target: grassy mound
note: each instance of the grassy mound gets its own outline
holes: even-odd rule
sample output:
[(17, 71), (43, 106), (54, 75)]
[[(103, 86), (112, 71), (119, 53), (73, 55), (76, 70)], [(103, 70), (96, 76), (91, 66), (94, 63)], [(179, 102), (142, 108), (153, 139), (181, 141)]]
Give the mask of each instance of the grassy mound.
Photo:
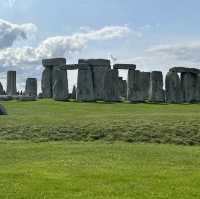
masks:
[(185, 105), (147, 104), (139, 104), (117, 103), (110, 104), (102, 103), (87, 103), (65, 102), (57, 102), (50, 100), (40, 100), (35, 102), (19, 102), (15, 101), (7, 102), (3, 102), (3, 104), (7, 109), (9, 115), (0, 117), (0, 139), (5, 139), (14, 140), (18, 139), (39, 141), (62, 140), (90, 141), (97, 140), (116, 141), (137, 142), (160, 143), (170, 143), (190, 145), (196, 145), (200, 144), (200, 104)]
[(155, 199), (159, 198), (172, 199), (193, 199), (200, 198), (199, 185), (200, 187), (200, 168), (199, 147), (147, 144), (136, 144), (118, 143), (112, 144), (97, 142), (90, 142), (86, 143), (80, 142), (76, 143), (72, 142), (53, 142), (39, 143), (16, 141), (0, 141), (0, 198), (5, 199), (66, 199), (131, 199), (135, 198), (140, 199)]

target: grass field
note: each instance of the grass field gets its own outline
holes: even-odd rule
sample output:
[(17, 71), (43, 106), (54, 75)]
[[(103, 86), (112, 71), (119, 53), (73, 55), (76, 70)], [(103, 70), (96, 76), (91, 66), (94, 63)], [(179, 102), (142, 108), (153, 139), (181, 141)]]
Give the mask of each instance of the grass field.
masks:
[[(200, 194), (200, 145), (200, 104), (187, 105), (139, 104), (118, 103), (114, 104), (96, 103), (55, 102), (51, 100), (41, 100), (36, 102), (2, 102), (8, 111), (9, 115), (0, 117), (0, 199), (89, 199), (174, 199), (200, 199)], [(184, 145), (198, 145), (196, 146), (182, 146)], [(164, 145), (155, 143), (168, 143)]]
[(200, 193), (199, 189), (200, 185), (200, 147), (148, 144), (133, 144), (121, 142), (116, 142), (112, 144), (100, 142), (65, 142), (67, 141), (38, 143), (19, 141), (0, 141), (0, 198), (5, 199), (78, 199), (131, 199), (135, 198), (140, 199), (196, 199), (200, 198)]
[(134, 142), (135, 143), (141, 142), (156, 143), (169, 143), (189, 145), (200, 145), (200, 104), (183, 105), (149, 104), (139, 104), (117, 103), (112, 104), (100, 103), (87, 103), (65, 102), (57, 102), (50, 100), (40, 100), (35, 102), (19, 102), (15, 101), (7, 102), (3, 102), (8, 111), (9, 115), (4, 117), (0, 117), (0, 139), (5, 139), (14, 140), (18, 139), (38, 141), (72, 140), (77, 141), (91, 141), (95, 140), (118, 141)]

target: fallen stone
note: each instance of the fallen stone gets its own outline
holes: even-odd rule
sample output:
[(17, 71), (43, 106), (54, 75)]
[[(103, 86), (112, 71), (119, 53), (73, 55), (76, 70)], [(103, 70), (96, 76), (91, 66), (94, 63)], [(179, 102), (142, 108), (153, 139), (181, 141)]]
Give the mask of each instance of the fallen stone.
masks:
[(17, 100), (20, 101), (25, 101), (23, 102), (30, 101), (36, 101), (37, 99), (37, 97), (35, 96), (19, 96)]
[(13, 97), (12, 96), (4, 95), (0, 95), (0, 101), (9, 101), (13, 100)]
[(152, 72), (151, 73), (150, 78), (150, 82), (149, 97), (149, 101), (152, 102), (165, 102), (165, 94), (163, 88), (163, 77), (162, 72), (158, 71), (154, 71)]

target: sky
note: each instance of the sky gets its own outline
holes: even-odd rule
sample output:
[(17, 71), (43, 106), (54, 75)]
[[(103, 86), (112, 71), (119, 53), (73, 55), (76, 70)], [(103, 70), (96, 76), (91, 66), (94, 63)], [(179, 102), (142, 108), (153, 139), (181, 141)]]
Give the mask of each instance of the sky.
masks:
[[(137, 0), (0, 0), (0, 81), (6, 88), (6, 72), (9, 70), (17, 70), (17, 86), (19, 90), (24, 88), (25, 79), (29, 77), (37, 77), (40, 86), (41, 75), (43, 68), (40, 61), (44, 58), (63, 57), (67, 58), (67, 63), (77, 63), (78, 58), (100, 58), (111, 59), (112, 63), (127, 63), (136, 64), (138, 69), (144, 71), (161, 70), (165, 75), (170, 67), (177, 66), (199, 67), (200, 63), (200, 28), (199, 24), (200, 14), (199, 10), (200, 4), (199, 0)], [(68, 72), (69, 85), (70, 89), (76, 82), (77, 72)], [(120, 74), (125, 80), (127, 75), (126, 71), (120, 71)]]

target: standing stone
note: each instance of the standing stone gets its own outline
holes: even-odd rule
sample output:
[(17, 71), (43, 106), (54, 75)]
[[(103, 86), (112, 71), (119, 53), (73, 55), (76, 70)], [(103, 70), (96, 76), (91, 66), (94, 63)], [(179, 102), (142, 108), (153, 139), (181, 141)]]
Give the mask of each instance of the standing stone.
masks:
[(82, 68), (80, 68), (78, 70), (77, 88), (77, 101), (87, 101), (85, 102), (93, 101), (95, 100), (94, 93), (93, 80), (93, 76), (92, 71), (90, 66)]
[(0, 104), (0, 115), (7, 115), (7, 112), (3, 105)]
[(181, 86), (183, 98), (184, 102), (190, 103), (191, 102), (195, 102), (196, 100), (196, 87), (197, 79), (197, 75), (192, 73), (186, 72), (188, 73), (181, 73)]
[[(66, 65), (66, 59), (64, 58), (54, 58), (52, 59), (46, 59), (42, 60), (42, 63), (45, 68), (42, 75), (42, 83), (41, 81), (42, 87), (42, 92), (43, 98), (52, 98), (54, 94), (53, 95), (54, 78), (54, 71), (61, 68), (62, 66)], [(63, 92), (65, 92), (64, 90)]]
[(146, 99), (147, 101), (149, 88), (150, 82), (150, 73), (145, 72), (141, 72), (137, 70), (129, 70), (128, 75), (128, 100), (131, 102), (145, 102)]
[(177, 73), (175, 72), (168, 72), (166, 76), (165, 82), (165, 86), (166, 101), (168, 103), (179, 103), (183, 102), (181, 90), (181, 82), (179, 77)]
[(195, 77), (197, 78), (196, 81), (196, 102), (200, 102), (200, 74), (199, 74)]
[(71, 98), (72, 99), (74, 99), (75, 101), (76, 97), (76, 86), (74, 86), (72, 91)]
[(12, 96), (17, 94), (16, 83), (16, 71), (8, 71), (7, 74), (7, 95), (11, 95)]
[(42, 94), (43, 98), (52, 98), (53, 94), (52, 85), (53, 83), (52, 78), (53, 80), (52, 73), (52, 68), (50, 67), (46, 67), (48, 68), (45, 68), (42, 74), (42, 79), (41, 83), (42, 89)]
[(154, 71), (152, 72), (151, 73), (150, 78), (150, 82), (149, 97), (149, 101), (152, 102), (165, 102), (165, 96), (163, 88), (163, 77), (162, 72), (158, 71)]
[(118, 84), (119, 86), (118, 70), (116, 69), (111, 69), (107, 71), (104, 79), (105, 83), (104, 81), (104, 101), (111, 102), (117, 102), (121, 100), (120, 95), (120, 90)]
[(127, 83), (125, 79), (124, 81), (122, 77), (119, 77), (118, 83), (119, 81), (118, 85), (119, 83), (120, 96), (121, 98), (125, 98), (126, 100), (127, 96)]
[(35, 78), (29, 78), (26, 80), (25, 95), (28, 96), (37, 96), (37, 79)]
[(0, 81), (0, 95), (4, 95), (5, 94), (4, 91), (3, 87)]
[[(84, 60), (91, 66), (92, 72), (93, 80), (94, 96), (95, 100), (103, 100), (104, 98), (104, 82), (105, 76), (107, 72), (111, 67), (110, 65), (110, 61), (109, 60), (101, 59), (90, 59), (88, 60)], [(81, 63), (81, 62), (82, 61), (78, 62)]]
[(57, 69), (53, 71), (53, 99), (57, 101), (66, 101), (68, 99), (69, 95), (68, 90), (68, 86), (67, 71), (65, 71)]

